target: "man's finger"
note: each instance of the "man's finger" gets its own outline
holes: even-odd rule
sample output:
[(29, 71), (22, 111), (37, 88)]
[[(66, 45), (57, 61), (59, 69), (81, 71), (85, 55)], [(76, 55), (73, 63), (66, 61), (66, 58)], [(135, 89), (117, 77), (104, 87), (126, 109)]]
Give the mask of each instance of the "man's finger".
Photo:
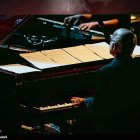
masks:
[(68, 19), (70, 18), (65, 18), (64, 21), (65, 26), (67, 23), (68, 25)]
[(88, 29), (88, 25), (87, 27), (86, 25), (82, 27), (81, 30), (83, 30), (83, 31)]
[(78, 26), (80, 23), (80, 19), (79, 18), (74, 22), (74, 26)]

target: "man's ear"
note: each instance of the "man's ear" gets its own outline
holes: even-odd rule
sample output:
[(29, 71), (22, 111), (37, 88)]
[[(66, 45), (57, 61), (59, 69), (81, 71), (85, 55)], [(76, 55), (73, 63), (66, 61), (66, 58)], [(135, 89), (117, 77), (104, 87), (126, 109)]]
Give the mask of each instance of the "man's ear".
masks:
[(111, 53), (114, 57), (116, 53), (116, 47), (117, 47), (115, 42), (113, 42), (112, 45), (111, 49)]
[(113, 41), (112, 48), (112, 50), (114, 53), (117, 48), (117, 44), (114, 42)]

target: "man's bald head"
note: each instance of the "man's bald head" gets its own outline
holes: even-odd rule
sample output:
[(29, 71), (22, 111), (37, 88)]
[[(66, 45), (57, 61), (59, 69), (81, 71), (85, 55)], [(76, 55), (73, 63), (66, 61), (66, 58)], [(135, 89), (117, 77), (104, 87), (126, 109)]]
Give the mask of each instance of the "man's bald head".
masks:
[(111, 41), (114, 42), (115, 46), (115, 51), (117, 51), (117, 55), (125, 54), (130, 55), (132, 54), (137, 42), (137, 38), (135, 34), (131, 31), (127, 29), (123, 28), (119, 28), (121, 29), (116, 30), (113, 34), (111, 38)]

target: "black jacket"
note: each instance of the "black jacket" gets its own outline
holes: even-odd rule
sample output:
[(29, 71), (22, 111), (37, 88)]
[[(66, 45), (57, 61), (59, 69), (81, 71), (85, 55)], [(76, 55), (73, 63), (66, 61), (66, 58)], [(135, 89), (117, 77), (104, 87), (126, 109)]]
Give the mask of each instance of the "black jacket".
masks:
[(109, 64), (100, 69), (98, 73), (97, 91), (95, 101), (94, 107), (96, 132), (99, 133), (140, 133), (140, 86), (139, 82), (140, 78), (140, 66), (134, 59), (129, 56), (122, 56), (117, 58), (116, 58)]

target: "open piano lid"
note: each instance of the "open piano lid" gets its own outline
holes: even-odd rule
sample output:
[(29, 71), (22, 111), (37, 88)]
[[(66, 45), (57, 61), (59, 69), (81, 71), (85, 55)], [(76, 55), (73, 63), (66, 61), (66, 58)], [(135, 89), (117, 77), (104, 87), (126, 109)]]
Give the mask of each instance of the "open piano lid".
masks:
[[(22, 22), (21, 22), (15, 26), (11, 26), (9, 30), (3, 37), (3, 39), (1, 39), (0, 44), (4, 45), (8, 45), (9, 48), (12, 49), (20, 48), (22, 51), (23, 48), (25, 49), (33, 51), (33, 50), (52, 49), (61, 47), (67, 47), (81, 44), (83, 40), (90, 40), (91, 38), (91, 34), (81, 32), (76, 28), (69, 28), (65, 26), (62, 22), (58, 22), (54, 20), (54, 17), (56, 18), (55, 19), (59, 19), (60, 16), (52, 16), (42, 15), (44, 16), (35, 15), (33, 16), (27, 16), (22, 19)], [(18, 22), (18, 20), (13, 21), (16, 22), (14, 21)], [(23, 51), (27, 51), (25, 50), (23, 50)]]
[[(74, 41), (74, 44), (70, 44), (69, 41), (69, 37), (68, 39), (66, 35), (65, 37), (66, 30), (67, 32), (66, 26), (62, 25), (62, 26), (53, 20), (50, 23), (49, 21), (51, 20), (38, 20), (42, 17), (44, 17), (42, 19), (48, 18), (55, 17), (55, 16), (27, 16), (18, 24), (17, 25), (10, 34), (9, 34), (1, 41), (1, 45), (5, 50), (0, 51), (3, 55), (3, 52), (5, 52), (3, 57), (5, 61), (9, 63), (10, 61), (11, 60), (15, 60), (14, 63), (19, 61), (16, 61), (18, 57), (20, 61), (20, 58), (21, 58), (24, 60), (26, 60), (19, 56), (19, 50), (26, 52), (46, 49), (48, 50), (52, 50), (64, 48), (73, 46), (77, 46), (77, 45)], [(64, 68), (69, 69), (73, 69), (73, 68), (89, 66), (93, 65), (93, 62), (93, 61), (81, 61), (84, 63), (78, 63), (70, 65), (66, 65), (59, 67), (55, 67), (55, 70)], [(78, 36), (81, 39), (88, 39), (88, 37), (83, 34), (82, 36), (82, 34)], [(17, 49), (18, 50), (11, 53), (10, 50), (15, 50)], [(15, 58), (16, 59), (10, 59), (9, 55), (10, 53), (10, 56)], [(76, 36), (79, 32), (74, 31), (74, 32)], [(29, 62), (29, 66), (31, 66), (31, 62)], [(81, 43), (78, 38), (78, 43)], [(105, 60), (100, 60), (100, 62), (103, 61)], [(94, 61), (94, 63), (96, 63), (96, 61)], [(85, 44), (85, 42), (82, 43)], [(13, 63), (13, 62), (14, 61), (10, 62)], [(62, 30), (64, 29), (65, 31)], [(43, 44), (46, 43), (45, 45)]]
[(15, 63), (20, 61), (21, 62), (25, 62), (25, 60), (19, 56), (18, 52), (14, 51), (9, 49), (9, 44), (6, 44), (6, 42), (13, 34), (15, 32), (30, 18), (29, 16), (19, 15), (13, 16), (1, 15), (0, 18), (0, 65), (9, 64)]
[(0, 18), (0, 44), (1, 44), (19, 28), (20, 28), (25, 21), (29, 18), (29, 16), (21, 15), (11, 16), (5, 15), (1, 15)]

